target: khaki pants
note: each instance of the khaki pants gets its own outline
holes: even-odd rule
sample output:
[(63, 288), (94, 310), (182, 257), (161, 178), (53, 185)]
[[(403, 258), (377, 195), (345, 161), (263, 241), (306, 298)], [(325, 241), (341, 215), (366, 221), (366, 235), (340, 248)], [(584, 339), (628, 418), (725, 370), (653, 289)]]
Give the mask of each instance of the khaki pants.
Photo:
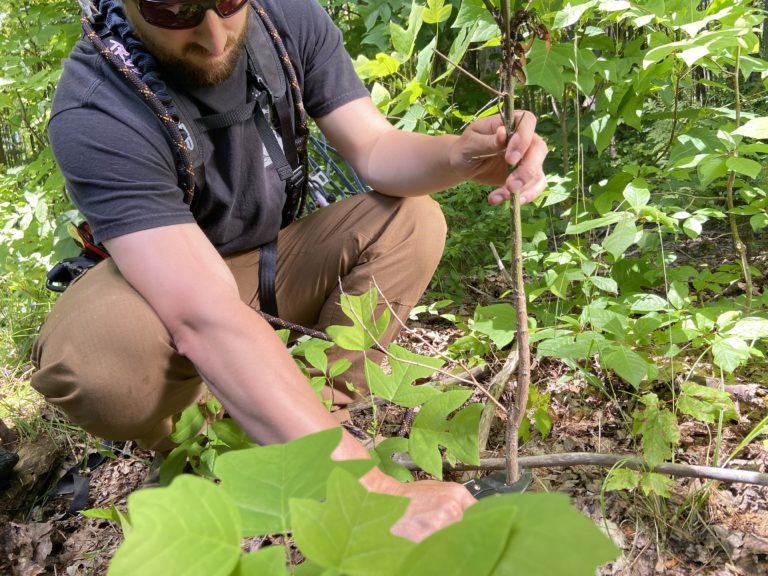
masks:
[[(127, 284), (111, 259), (92, 268), (65, 291), (50, 314), (33, 349), (33, 361), (38, 369), (32, 378), (32, 386), (65, 412), (73, 422), (96, 436), (114, 440), (136, 440), (146, 448), (160, 445), (171, 431), (174, 417), (200, 397), (205, 388), (193, 364), (177, 353), (169, 333), (145, 300)], [(314, 213), (282, 230), (278, 239), (277, 300), (281, 318), (321, 330), (330, 325), (351, 324), (338, 306), (341, 292), (339, 281), (347, 294), (362, 294), (371, 288), (373, 278), (400, 318), (404, 319), (425, 290), (441, 257), (445, 236), (445, 223), (438, 204), (428, 197), (395, 199), (372, 192), (354, 197)], [(252, 307), (258, 308), (258, 250), (225, 258), (238, 284), (241, 299)], [(334, 348), (328, 352), (331, 362), (345, 355), (353, 361), (353, 368), (341, 377), (364, 391), (362, 354), (353, 354)], [(386, 345), (397, 335), (400, 325), (393, 320), (382, 342)], [(334, 391), (334, 399), (343, 403), (351, 398)]]

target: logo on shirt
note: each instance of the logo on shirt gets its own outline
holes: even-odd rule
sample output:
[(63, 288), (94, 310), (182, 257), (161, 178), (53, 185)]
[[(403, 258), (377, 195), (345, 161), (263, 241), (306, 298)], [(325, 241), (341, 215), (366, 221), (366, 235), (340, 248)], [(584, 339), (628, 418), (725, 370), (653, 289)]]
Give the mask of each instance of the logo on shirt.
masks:
[(124, 45), (114, 38), (107, 38), (107, 46), (114, 56), (128, 68), (131, 72), (137, 73), (137, 70), (130, 57), (130, 55)]
[(195, 145), (190, 132), (184, 123), (178, 123), (178, 128), (183, 138), (184, 138), (185, 144), (188, 150), (191, 151), (195, 149)]

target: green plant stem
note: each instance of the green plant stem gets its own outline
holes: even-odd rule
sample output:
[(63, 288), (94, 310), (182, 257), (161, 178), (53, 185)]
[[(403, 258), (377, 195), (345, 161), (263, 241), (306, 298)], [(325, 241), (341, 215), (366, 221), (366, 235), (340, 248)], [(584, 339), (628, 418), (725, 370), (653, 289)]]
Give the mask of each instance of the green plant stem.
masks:
[(570, 169), (569, 149), (568, 138), (567, 116), (568, 108), (568, 90), (566, 86), (563, 90), (562, 107), (558, 116), (559, 124), (560, 128), (562, 168), (563, 174), (567, 174)]
[[(751, 310), (753, 295), (753, 285), (749, 265), (746, 247), (740, 236), (734, 211), (735, 204), (734, 199), (734, 186), (736, 178), (736, 171), (731, 171), (728, 178), (726, 188), (726, 200), (729, 213), (729, 222), (734, 248), (739, 257), (746, 288), (746, 300), (745, 307), (747, 311)], [(737, 47), (734, 75), (735, 119), (736, 128), (740, 126), (741, 109), (740, 86), (740, 61), (741, 49)]]

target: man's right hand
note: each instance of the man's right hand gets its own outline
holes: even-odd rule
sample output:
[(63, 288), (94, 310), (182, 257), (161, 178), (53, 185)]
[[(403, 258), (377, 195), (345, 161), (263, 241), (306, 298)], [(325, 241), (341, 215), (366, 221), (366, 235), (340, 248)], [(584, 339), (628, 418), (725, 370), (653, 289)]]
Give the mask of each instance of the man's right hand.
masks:
[(425, 480), (412, 483), (400, 484), (397, 494), (410, 498), (410, 504), (405, 514), (392, 528), (391, 533), (419, 542), (434, 532), (462, 519), (464, 511), (470, 506), (477, 502), (464, 486), (451, 482), (442, 482), (431, 480)]
[(457, 483), (428, 480), (406, 483), (399, 482), (385, 475), (379, 469), (375, 469), (360, 480), (369, 491), (407, 497), (411, 500), (404, 516), (393, 526), (391, 533), (407, 538), (418, 543), (434, 532), (462, 519), (465, 509), (477, 502), (465, 487)]

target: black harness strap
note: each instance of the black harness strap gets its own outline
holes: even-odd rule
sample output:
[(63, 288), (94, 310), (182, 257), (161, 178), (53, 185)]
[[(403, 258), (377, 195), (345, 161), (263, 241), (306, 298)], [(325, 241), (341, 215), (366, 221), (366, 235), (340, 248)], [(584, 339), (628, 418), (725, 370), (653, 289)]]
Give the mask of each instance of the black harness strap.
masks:
[(286, 187), (292, 187), (290, 180), (294, 173), (294, 168), (291, 166), (265, 116), (261, 106), (256, 105), (254, 110), (253, 117), (257, 130), (279, 176), (282, 181), (286, 182)]
[(259, 296), (260, 310), (274, 317), (278, 315), (278, 309), (276, 297), (277, 244), (277, 240), (272, 241), (260, 247), (259, 273)]
[(243, 123), (253, 117), (255, 107), (257, 103), (256, 101), (250, 101), (236, 108), (223, 113), (215, 114), (199, 118), (197, 122), (200, 126), (206, 132), (230, 127), (234, 125)]

